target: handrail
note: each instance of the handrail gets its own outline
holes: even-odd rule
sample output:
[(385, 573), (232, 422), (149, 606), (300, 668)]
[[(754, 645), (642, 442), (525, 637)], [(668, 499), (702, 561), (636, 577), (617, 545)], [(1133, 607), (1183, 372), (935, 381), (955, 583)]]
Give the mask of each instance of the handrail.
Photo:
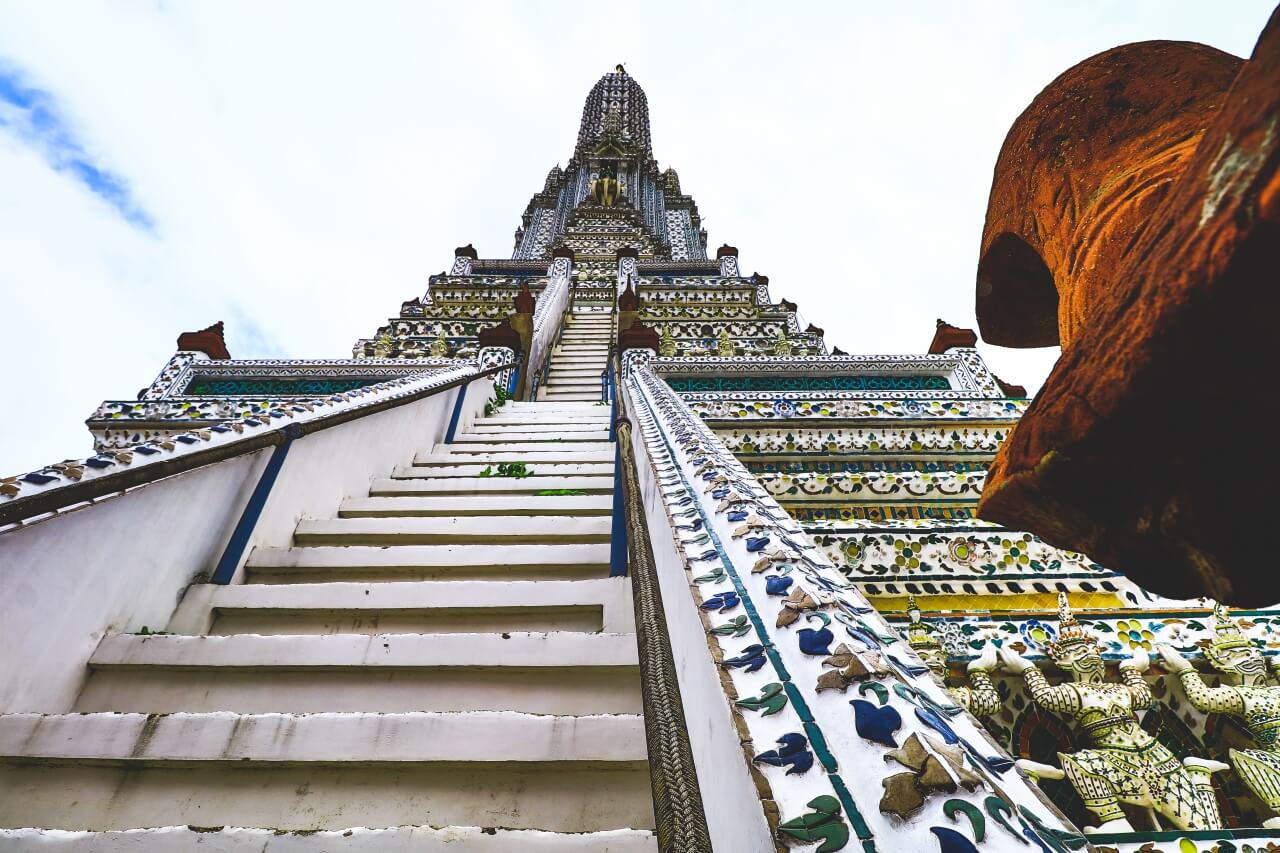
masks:
[[(189, 453), (58, 487), (0, 504), (0, 527), (6, 526), (192, 470), (267, 448), (281, 445), (289, 440), (344, 424), (362, 417), (418, 401), (483, 377), (494, 375), (512, 367), (509, 362), (452, 379), (440, 385), (422, 389), (399, 396), (345, 409), (302, 422), (292, 421), (275, 429)], [(286, 428), (296, 428), (286, 435)]]
[[(661, 594), (659, 579), (649, 535), (632, 440), (632, 425), (621, 388), (617, 387), (614, 394), (619, 477), (621, 487), (636, 626), (646, 743), (659, 853), (713, 853), (690, 743)], [(616, 352), (611, 359), (611, 365), (621, 387), (620, 364)]]

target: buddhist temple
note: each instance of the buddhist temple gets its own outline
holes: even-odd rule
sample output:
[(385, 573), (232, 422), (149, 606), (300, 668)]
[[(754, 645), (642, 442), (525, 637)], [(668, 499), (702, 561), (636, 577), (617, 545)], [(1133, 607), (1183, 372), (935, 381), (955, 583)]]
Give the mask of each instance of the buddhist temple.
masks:
[(0, 480), (0, 791), (0, 851), (351, 853), (906, 851), (1266, 851), (1280, 842), (1280, 688), (1274, 679), (1280, 612), (1154, 592), (1108, 565), (977, 514), (990, 466), (1033, 401), (988, 369), (974, 331), (929, 318), (899, 354), (843, 354), (787, 300), (787, 271), (747, 272), (737, 246), (710, 239), (692, 194), (699, 178), (659, 163), (641, 83), (620, 65), (589, 88), (574, 146), (521, 211), (510, 251), (465, 245), (344, 358), (263, 361), (228, 352), (221, 323), (180, 335), (175, 353), (137, 397), (106, 399), (88, 418), (87, 455)]

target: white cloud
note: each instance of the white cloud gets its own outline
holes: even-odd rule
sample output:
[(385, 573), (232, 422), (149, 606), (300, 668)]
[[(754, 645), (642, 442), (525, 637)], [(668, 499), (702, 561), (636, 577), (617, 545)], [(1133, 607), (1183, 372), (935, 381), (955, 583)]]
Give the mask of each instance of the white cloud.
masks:
[[(1189, 38), (1247, 55), (1270, 11), (1269, 0), (1212, 7), (1199, 3), (984, 4), (872, 7), (861, 4), (670, 3), (618, 8), (598, 4), (240, 3), (89, 4), (0, 2), (0, 56), (51, 96), (93, 162), (129, 182), (132, 199), (154, 220), (154, 235), (131, 226), (111, 206), (0, 127), (0, 336), (5, 348), (4, 390), (13, 413), (0, 429), (0, 472), (16, 472), (87, 451), (82, 420), (102, 398), (131, 396), (162, 367), (178, 333), (224, 319), (233, 356), (343, 357), (449, 262), (454, 246), (472, 241), (485, 257), (507, 257), (519, 215), (551, 165), (570, 156), (585, 93), (600, 75), (622, 60), (648, 93), (656, 154), (698, 201), (715, 245), (738, 245), (745, 270), (769, 273), (775, 295), (789, 298), (839, 346), (851, 352), (920, 352), (930, 340), (935, 317), (971, 326), (974, 271), (992, 165), (1009, 124), (1045, 83), (1082, 58), (1122, 42), (1151, 38)], [(1003, 378), (1036, 386), (1047, 371), (1051, 355), (983, 348)]]

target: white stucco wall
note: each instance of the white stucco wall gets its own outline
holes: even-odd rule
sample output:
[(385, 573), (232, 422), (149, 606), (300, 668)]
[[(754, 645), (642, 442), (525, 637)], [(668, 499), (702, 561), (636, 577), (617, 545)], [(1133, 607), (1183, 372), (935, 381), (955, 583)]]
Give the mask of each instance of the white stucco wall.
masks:
[(84, 681), (88, 659), (105, 633), (163, 628), (185, 589), (197, 575), (215, 564), (270, 451), (263, 450), (142, 486), (128, 493), (0, 535), (0, 649), (4, 649), (0, 673), (0, 712), (64, 712), (70, 709)]
[[(654, 558), (660, 580), (663, 603), (695, 766), (712, 844), (715, 850), (738, 851), (773, 850), (774, 843), (757, 793), (747, 767), (729, 703), (720, 683), (719, 673), (709, 650), (705, 630), (689, 586), (689, 578), (677, 548), (639, 426), (633, 426), (632, 440)], [(635, 411), (634, 403), (628, 398), (629, 411)]]
[[(272, 450), (266, 449), (151, 483), (95, 504), (0, 534), (0, 712), (64, 713), (71, 708), (87, 674), (86, 663), (104, 634), (164, 628), (188, 586), (215, 566)], [(458, 391), (453, 389), (295, 440), (250, 544), (288, 545), (298, 518), (333, 516), (342, 498), (366, 495), (370, 478), (382, 476), (444, 438)], [(492, 393), (492, 379), (484, 378), (468, 384), (459, 431), (467, 429)]]

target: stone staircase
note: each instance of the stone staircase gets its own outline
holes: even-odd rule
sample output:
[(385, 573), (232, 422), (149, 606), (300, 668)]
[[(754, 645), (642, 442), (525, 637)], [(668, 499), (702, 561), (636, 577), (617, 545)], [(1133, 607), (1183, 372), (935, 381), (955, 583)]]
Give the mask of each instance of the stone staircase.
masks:
[[(608, 576), (614, 467), (607, 408), (579, 401), (576, 381), (549, 387), (548, 402), (509, 403), (455, 439), (373, 481), (368, 496), (345, 500), (334, 518), (300, 520), (291, 547), (254, 549), (242, 584), (192, 587), (163, 635), (107, 635), (89, 661), (90, 674), (71, 714), (0, 716), (0, 836), (0, 850), (215, 851), (579, 851), (637, 853), (656, 849), (629, 581)], [(597, 347), (578, 350), (608, 325), (577, 318), (552, 371), (591, 371), (580, 397), (598, 396)]]
[(570, 314), (559, 344), (553, 355), (546, 385), (539, 389), (538, 399), (551, 402), (568, 401), (601, 401), (601, 373), (606, 369), (610, 343), (613, 333), (613, 317), (608, 312), (576, 311)]

